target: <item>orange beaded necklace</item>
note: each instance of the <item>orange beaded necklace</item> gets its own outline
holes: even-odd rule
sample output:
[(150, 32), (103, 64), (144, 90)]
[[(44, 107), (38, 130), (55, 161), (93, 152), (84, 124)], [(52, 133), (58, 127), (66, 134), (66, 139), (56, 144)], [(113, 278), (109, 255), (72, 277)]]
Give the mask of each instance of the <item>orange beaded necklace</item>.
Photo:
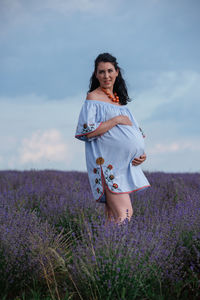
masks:
[(107, 91), (107, 90), (101, 87), (101, 90), (114, 102), (119, 102), (119, 97), (118, 97), (116, 92), (114, 93), (114, 97), (108, 92)]

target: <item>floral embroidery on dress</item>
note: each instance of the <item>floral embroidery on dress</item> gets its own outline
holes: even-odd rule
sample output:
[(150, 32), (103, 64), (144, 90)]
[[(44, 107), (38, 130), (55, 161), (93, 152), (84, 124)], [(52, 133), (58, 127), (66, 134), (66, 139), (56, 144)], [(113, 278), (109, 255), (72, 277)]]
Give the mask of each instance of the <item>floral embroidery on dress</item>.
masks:
[[(97, 193), (101, 193), (102, 187), (101, 171), (101, 165), (105, 164), (103, 163), (105, 162), (103, 157), (100, 157), (96, 159), (96, 164), (100, 166), (100, 168), (95, 168), (93, 169), (93, 173), (96, 174), (95, 183), (96, 184), (98, 185), (96, 189)], [(118, 188), (118, 184), (115, 182), (114, 181), (115, 177), (112, 173), (113, 167), (110, 163), (104, 170), (104, 175), (106, 182), (112, 183), (109, 186), (109, 190), (110, 188), (113, 192), (114, 191)]]
[(101, 157), (100, 157), (96, 159), (96, 163), (99, 165), (103, 165), (104, 163), (104, 159)]
[(87, 133), (95, 130), (95, 124), (90, 124), (84, 123), (83, 126), (82, 133)]
[(104, 175), (107, 182), (111, 182), (112, 185), (108, 187), (113, 191), (114, 191), (118, 188), (118, 184), (112, 181), (115, 179), (115, 176), (113, 175), (111, 169), (112, 171), (113, 167), (110, 163), (106, 168), (105, 170), (105, 174)]
[(96, 174), (95, 183), (97, 186), (96, 190), (98, 194), (102, 193), (103, 190), (101, 176), (101, 169), (99, 168), (94, 168), (93, 171), (94, 174)]

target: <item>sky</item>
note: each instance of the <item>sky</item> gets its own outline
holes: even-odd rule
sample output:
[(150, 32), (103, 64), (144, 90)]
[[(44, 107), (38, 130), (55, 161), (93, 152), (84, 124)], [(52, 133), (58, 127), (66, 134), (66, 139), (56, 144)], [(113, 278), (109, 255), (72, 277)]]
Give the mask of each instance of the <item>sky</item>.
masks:
[(17, 170), (46, 169), (86, 171), (84, 142), (74, 138), (78, 117), (89, 88), (89, 81), (94, 69), (94, 60), (100, 53), (108, 52), (116, 57), (127, 85), (129, 97), (133, 100), (127, 105), (146, 135), (145, 144), (146, 161), (141, 165), (144, 171), (183, 172), (200, 172), (200, 41), (199, 37), (200, 21), (200, 1), (196, 0), (45, 0), (0, 0), (0, 170)]

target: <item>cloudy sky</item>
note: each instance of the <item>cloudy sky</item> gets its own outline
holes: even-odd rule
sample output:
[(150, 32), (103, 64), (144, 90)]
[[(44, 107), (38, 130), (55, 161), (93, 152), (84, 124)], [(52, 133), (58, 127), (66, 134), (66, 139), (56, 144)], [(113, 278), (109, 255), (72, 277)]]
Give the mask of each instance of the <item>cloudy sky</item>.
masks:
[(200, 41), (199, 37), (200, 21), (200, 1), (195, 0), (54, 0), (0, 0), (0, 170), (15, 169), (22, 170), (33, 169), (86, 170), (84, 147), (84, 142), (75, 139), (74, 135), (81, 106), (86, 97), (95, 59), (99, 53), (108, 52), (117, 57), (120, 67), (124, 70), (123, 75), (127, 83), (129, 95), (133, 100), (128, 105), (146, 135), (145, 139), (147, 160), (143, 165), (143, 170), (173, 172), (200, 172)]

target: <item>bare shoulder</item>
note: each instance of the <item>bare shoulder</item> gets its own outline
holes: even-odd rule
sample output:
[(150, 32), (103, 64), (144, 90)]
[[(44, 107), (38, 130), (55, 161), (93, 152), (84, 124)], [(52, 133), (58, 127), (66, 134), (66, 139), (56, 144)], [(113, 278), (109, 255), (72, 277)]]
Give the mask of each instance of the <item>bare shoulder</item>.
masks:
[(98, 100), (99, 98), (99, 94), (100, 96), (99, 91), (98, 89), (97, 89), (93, 91), (88, 93), (87, 94), (86, 100)]
[(95, 100), (95, 93), (94, 92), (91, 92), (87, 93), (86, 101), (87, 100)]

